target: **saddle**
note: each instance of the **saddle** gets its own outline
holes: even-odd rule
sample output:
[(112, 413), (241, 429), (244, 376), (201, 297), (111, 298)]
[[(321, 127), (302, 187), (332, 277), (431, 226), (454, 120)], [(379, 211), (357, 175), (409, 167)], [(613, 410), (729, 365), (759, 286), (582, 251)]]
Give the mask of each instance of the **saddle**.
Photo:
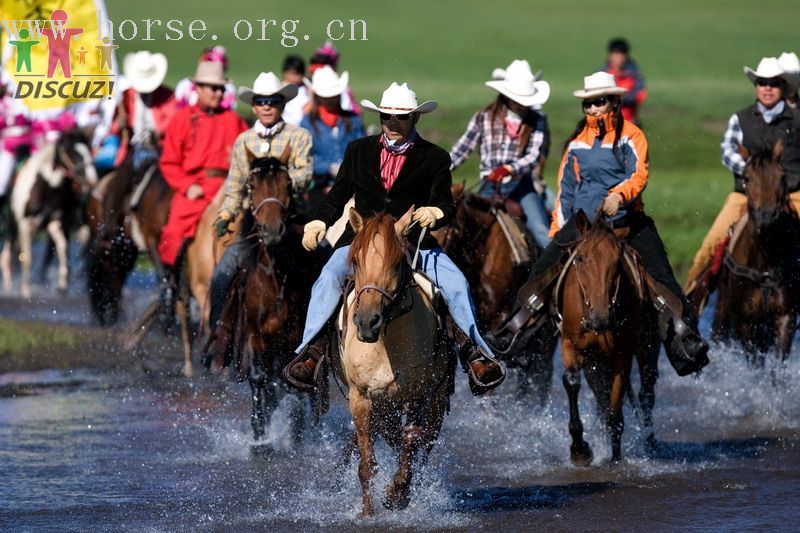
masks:
[(493, 215), (497, 221), (507, 241), (512, 252), (512, 258), (515, 266), (527, 266), (532, 261), (531, 254), (531, 239), (523, 223), (524, 215), (519, 202), (506, 198), (485, 198), (471, 194), (467, 201), (470, 206)]

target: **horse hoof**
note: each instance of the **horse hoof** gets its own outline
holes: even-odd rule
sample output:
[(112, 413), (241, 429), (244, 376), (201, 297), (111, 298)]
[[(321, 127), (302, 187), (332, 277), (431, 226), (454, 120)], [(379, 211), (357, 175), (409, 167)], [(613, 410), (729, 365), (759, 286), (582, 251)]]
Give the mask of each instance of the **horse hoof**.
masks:
[(410, 502), (409, 492), (407, 488), (404, 490), (399, 492), (395, 490), (394, 484), (392, 484), (387, 487), (387, 493), (382, 503), (387, 510), (394, 511), (401, 510), (407, 508)]
[(66, 287), (58, 287), (57, 290), (58, 294), (64, 296), (62, 295), (66, 295), (68, 291), (68, 288)]
[(589, 445), (584, 441), (578, 446), (571, 446), (571, 462), (576, 466), (583, 467), (587, 467), (591, 465), (593, 458), (593, 454)]
[(193, 375), (193, 369), (192, 365), (184, 365), (183, 369), (183, 373), (186, 378), (191, 378)]

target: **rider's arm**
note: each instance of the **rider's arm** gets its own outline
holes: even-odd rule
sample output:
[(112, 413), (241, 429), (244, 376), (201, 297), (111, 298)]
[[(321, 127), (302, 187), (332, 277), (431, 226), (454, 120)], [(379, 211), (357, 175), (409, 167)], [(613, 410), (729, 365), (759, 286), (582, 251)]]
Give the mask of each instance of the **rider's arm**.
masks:
[(721, 144), (722, 164), (735, 174), (743, 174), (746, 162), (743, 157), (739, 152), (739, 147), (743, 142), (743, 133), (739, 123), (738, 115), (734, 113), (730, 118), (725, 132)]
[(293, 140), (292, 153), (293, 156), (289, 165), (288, 170), (293, 186), (294, 190), (304, 190), (311, 179), (314, 166), (311, 152), (312, 142), (311, 134), (307, 131), (303, 129), (299, 129), (295, 139)]
[(568, 148), (563, 156), (558, 175), (558, 190), (551, 224), (550, 233), (551, 238), (561, 229), (569, 217), (574, 201), (574, 192), (579, 174), (580, 168), (573, 152)]
[(249, 164), (246, 153), (245, 142), (245, 135), (240, 133), (235, 142), (232, 151), (231, 162), (227, 178), (225, 182), (225, 187), (223, 203), (217, 215), (230, 220), (236, 217), (241, 206), (244, 197), (245, 187), (249, 173)]
[(453, 147), (450, 153), (451, 160), (450, 171), (454, 170), (464, 162), (481, 141), (481, 134), (482, 112), (478, 112), (472, 118), (469, 123), (465, 132)]
[(324, 222), (329, 227), (338, 220), (341, 215), (345, 205), (354, 195), (354, 190), (353, 181), (356, 171), (356, 157), (353, 153), (353, 147), (355, 143), (351, 143), (346, 149), (342, 163), (340, 167), (334, 183), (321, 205), (318, 209), (315, 218)]
[(646, 186), (648, 178), (649, 168), (648, 144), (644, 135), (638, 128), (632, 131), (626, 143), (621, 143), (620, 148), (624, 156), (626, 179), (609, 190), (609, 193), (617, 193), (622, 196), (623, 202), (628, 203), (640, 195)]

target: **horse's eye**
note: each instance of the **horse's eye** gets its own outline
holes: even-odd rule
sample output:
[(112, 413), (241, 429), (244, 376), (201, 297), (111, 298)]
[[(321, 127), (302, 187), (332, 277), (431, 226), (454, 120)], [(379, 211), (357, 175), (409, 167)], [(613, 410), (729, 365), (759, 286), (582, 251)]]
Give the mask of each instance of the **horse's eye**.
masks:
[(576, 255), (575, 260), (574, 258), (575, 263), (579, 263), (578, 264), (586, 262), (584, 256), (580, 255)]

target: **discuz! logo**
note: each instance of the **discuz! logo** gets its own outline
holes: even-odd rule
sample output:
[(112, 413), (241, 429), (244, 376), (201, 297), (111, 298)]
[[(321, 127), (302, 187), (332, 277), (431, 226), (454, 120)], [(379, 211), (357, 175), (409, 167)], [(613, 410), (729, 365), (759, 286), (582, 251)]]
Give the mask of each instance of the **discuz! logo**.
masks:
[(106, 36), (94, 46), (97, 56), (92, 58), (89, 50), (82, 44), (77, 48), (77, 42), (84, 32), (83, 27), (70, 27), (68, 13), (62, 9), (53, 11), (49, 20), (3, 20), (9, 39), (8, 44), (16, 49), (15, 77), (17, 84), (14, 98), (22, 99), (29, 98), (41, 99), (55, 98), (81, 100), (107, 97), (112, 94), (114, 83), (112, 68), (113, 51), (118, 47)]

